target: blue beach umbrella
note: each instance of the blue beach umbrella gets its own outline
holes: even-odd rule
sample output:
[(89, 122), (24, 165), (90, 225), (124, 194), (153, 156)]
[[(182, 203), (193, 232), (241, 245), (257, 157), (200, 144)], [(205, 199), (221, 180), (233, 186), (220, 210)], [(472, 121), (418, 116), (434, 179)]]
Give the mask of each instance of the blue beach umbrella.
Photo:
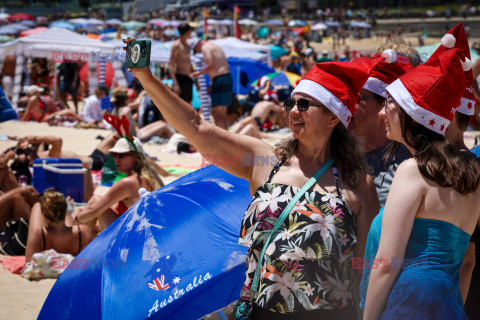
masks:
[[(420, 47), (415, 48), (420, 55), (422, 62), (426, 62), (430, 57), (438, 48), (440, 45), (440, 43), (435, 43), (437, 44), (428, 45)], [(471, 49), (470, 48), (471, 61), (474, 62), (479, 58), (479, 56), (476, 51), (477, 50)]]
[(179, 179), (160, 189), (143, 197), (87, 246), (68, 267), (56, 282), (44, 304), (38, 319), (169, 319), (173, 320), (195, 319), (219, 309), (238, 299), (245, 273), (246, 247), (237, 244), (242, 217), (251, 199), (248, 183), (213, 166), (208, 166)]

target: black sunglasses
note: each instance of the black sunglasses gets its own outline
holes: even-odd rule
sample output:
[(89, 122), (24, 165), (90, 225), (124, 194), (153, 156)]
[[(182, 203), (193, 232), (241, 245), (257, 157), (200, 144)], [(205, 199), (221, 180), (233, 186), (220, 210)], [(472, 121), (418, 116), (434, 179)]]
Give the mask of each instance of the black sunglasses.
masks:
[(323, 107), (323, 105), (317, 105), (311, 104), (311, 102), (306, 99), (302, 98), (301, 98), (296, 101), (294, 99), (290, 98), (285, 100), (284, 105), (285, 109), (288, 113), (290, 111), (295, 107), (293, 106), (297, 105), (299, 111), (306, 111), (311, 107)]
[(375, 96), (360, 96), (358, 100), (358, 103), (362, 103), (360, 102), (370, 99), (375, 99)]
[(113, 158), (117, 158), (118, 156), (118, 158), (122, 159), (130, 154), (128, 153), (111, 153), (111, 155)]

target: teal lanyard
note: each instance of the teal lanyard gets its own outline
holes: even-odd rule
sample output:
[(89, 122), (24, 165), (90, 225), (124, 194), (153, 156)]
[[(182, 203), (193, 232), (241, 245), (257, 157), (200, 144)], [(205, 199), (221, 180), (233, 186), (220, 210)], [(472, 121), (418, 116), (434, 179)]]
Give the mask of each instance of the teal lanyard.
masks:
[(287, 205), (277, 220), (268, 238), (265, 243), (258, 259), (253, 281), (250, 291), (256, 298), (261, 270), (264, 255), (273, 235), (279, 228), (283, 223), (289, 214), (291, 210), (299, 200), (302, 195), (315, 184), (322, 175), (331, 167), (334, 162), (333, 159), (329, 159), (300, 190)]

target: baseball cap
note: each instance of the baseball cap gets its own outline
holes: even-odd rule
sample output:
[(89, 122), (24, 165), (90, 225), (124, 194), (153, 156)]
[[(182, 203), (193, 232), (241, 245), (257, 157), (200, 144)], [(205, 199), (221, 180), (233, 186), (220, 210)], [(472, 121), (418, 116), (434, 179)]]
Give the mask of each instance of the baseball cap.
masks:
[(26, 92), (29, 95), (31, 95), (38, 92), (43, 92), (44, 90), (44, 89), (37, 85), (33, 85), (29, 86)]
[(107, 150), (111, 153), (123, 153), (134, 152), (143, 153), (143, 149), (141, 141), (136, 137), (135, 136), (133, 141), (128, 140), (126, 137), (121, 137), (116, 143), (113, 148)]

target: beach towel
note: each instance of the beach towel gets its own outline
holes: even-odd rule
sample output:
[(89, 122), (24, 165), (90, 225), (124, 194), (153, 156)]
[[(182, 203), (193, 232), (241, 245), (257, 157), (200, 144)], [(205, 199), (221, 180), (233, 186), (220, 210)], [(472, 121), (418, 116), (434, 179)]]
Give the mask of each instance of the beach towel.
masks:
[(27, 279), (32, 280), (51, 278), (55, 279), (59, 277), (64, 270), (68, 267), (70, 263), (74, 258), (71, 254), (65, 254), (57, 253), (54, 249), (50, 249), (39, 253), (35, 253), (32, 257), (31, 261), (25, 264), (25, 269), (21, 272), (21, 276)]
[(11, 120), (18, 119), (18, 116), (6, 96), (1, 86), (0, 87), (0, 122), (3, 122)]
[(25, 265), (25, 260), (26, 262), (25, 256), (12, 256), (10, 257), (6, 257), (0, 258), (0, 263), (2, 263), (4, 268), (13, 273), (14, 274), (20, 274)]

